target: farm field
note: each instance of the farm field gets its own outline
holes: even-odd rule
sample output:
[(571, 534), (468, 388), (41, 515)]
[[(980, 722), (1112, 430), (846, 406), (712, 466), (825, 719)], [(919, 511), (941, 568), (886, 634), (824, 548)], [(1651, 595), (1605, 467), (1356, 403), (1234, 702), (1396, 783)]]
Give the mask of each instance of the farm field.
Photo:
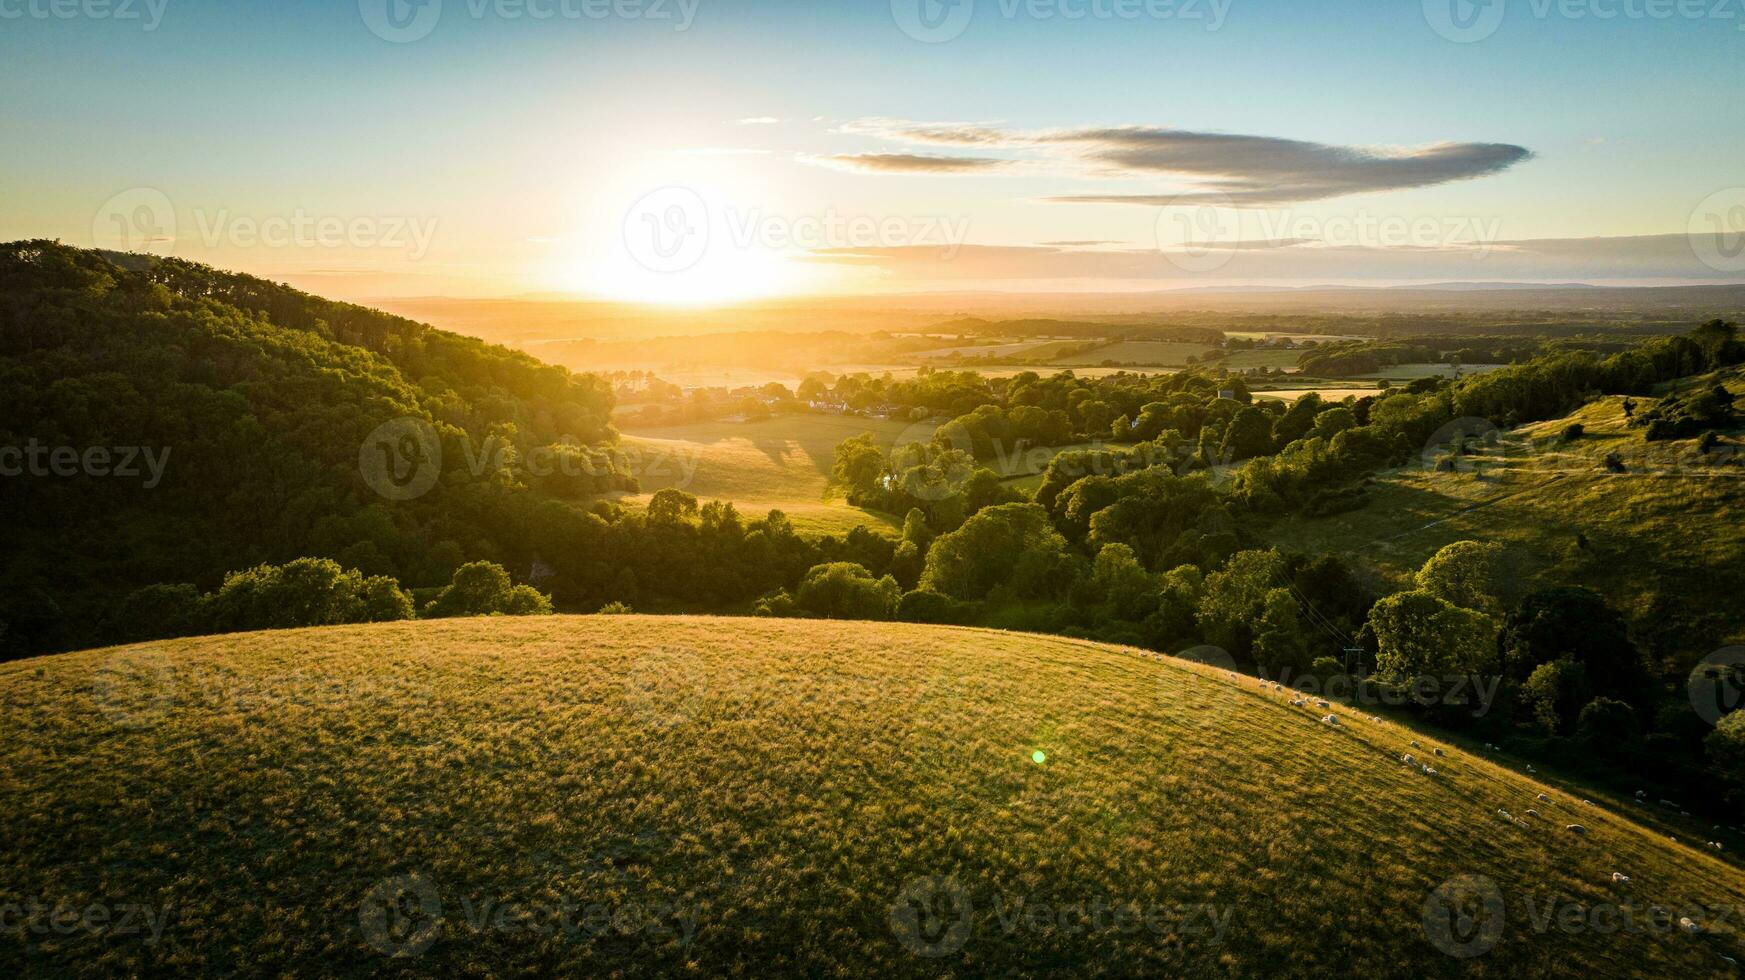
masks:
[[(1554, 777), (1336, 705), (1337, 727), (1250, 679), (1135, 650), (1055, 637), (902, 624), (669, 617), (570, 616), (447, 620), (236, 634), (82, 652), (0, 665), (0, 832), (32, 846), (5, 849), (0, 874), (12, 891), (163, 909), (154, 943), (75, 935), (0, 947), (9, 976), (201, 972), (375, 976), (399, 958), (421, 975), (457, 975), (483, 962), (504, 975), (1048, 975), (1094, 963), (1112, 975), (1348, 976), (1716, 975), (1745, 949), (1720, 915), (1745, 903), (1745, 874), (1700, 844), (1706, 829), (1629, 802), (1566, 792)], [(1693, 936), (1668, 926), (1616, 931), (1545, 924), (1544, 910), (1609, 908), (1663, 906), (1717, 927)], [(1443, 750), (1430, 776), (1400, 756)], [(1486, 955), (1471, 961), (1453, 956), (1477, 935)]]
[(1078, 355), (1059, 359), (1055, 364), (1066, 367), (1089, 366), (1103, 366), (1107, 361), (1119, 365), (1180, 368), (1186, 365), (1188, 356), (1201, 357), (1213, 348), (1202, 344), (1160, 341), (1121, 341)]
[[(1706, 458), (1695, 452), (1695, 439), (1647, 443), (1640, 428), (1626, 428), (1619, 397), (1602, 397), (1566, 417), (1506, 431), (1495, 448), (1480, 448), (1454, 472), (1436, 472), (1431, 452), (1413, 465), (1377, 474), (1364, 509), (1325, 518), (1294, 516), (1275, 524), (1265, 535), (1275, 545), (1308, 552), (1335, 551), (1349, 556), (1391, 588), (1405, 588), (1411, 574), (1444, 545), (1466, 538), (1498, 542), (1521, 587), (1579, 581), (1610, 595), (1640, 628), (1637, 633), (1652, 650), (1711, 649), (1745, 640), (1735, 597), (1745, 593), (1745, 532), (1724, 515), (1745, 513), (1745, 475), (1740, 434), (1732, 434), (1727, 451)], [(1619, 453), (1629, 472), (1608, 473), (1601, 462), (1611, 452)], [(1560, 437), (1569, 423), (1582, 423), (1586, 433), (1574, 443)], [(1745, 393), (1745, 384), (1735, 375), (1727, 384), (1737, 393)], [(1644, 411), (1655, 399), (1637, 398)], [(1691, 610), (1675, 617), (1668, 610)]]
[(886, 447), (902, 436), (904, 441), (925, 440), (933, 433), (929, 423), (918, 424), (851, 416), (798, 414), (751, 422), (713, 422), (635, 430), (623, 436), (622, 446), (630, 456), (644, 493), (622, 499), (639, 504), (661, 488), (677, 487), (703, 500), (730, 500), (746, 517), (760, 517), (773, 507), (784, 510), (804, 534), (844, 533), (859, 524), (887, 526), (900, 522), (901, 515), (884, 515), (825, 498), (837, 443), (869, 431)]
[(1297, 361), (1300, 352), (1292, 349), (1267, 350), (1237, 350), (1229, 352), (1219, 363), (1224, 367), (1232, 371), (1259, 368), (1292, 371), (1298, 370)]
[(1433, 376), (1441, 376), (1449, 378), (1485, 373), (1509, 366), (1501, 364), (1463, 364), (1456, 368), (1453, 364), (1443, 363), (1439, 364), (1402, 364), (1393, 366), (1365, 377), (1378, 380), (1401, 381), (1411, 381)]
[(1329, 382), (1324, 386), (1268, 389), (1250, 389), (1254, 398), (1270, 398), (1293, 402), (1304, 395), (1312, 392), (1318, 394), (1324, 399), (1338, 401), (1350, 395), (1361, 397), (1366, 394), (1373, 394), (1378, 388), (1373, 383), (1339, 381)]

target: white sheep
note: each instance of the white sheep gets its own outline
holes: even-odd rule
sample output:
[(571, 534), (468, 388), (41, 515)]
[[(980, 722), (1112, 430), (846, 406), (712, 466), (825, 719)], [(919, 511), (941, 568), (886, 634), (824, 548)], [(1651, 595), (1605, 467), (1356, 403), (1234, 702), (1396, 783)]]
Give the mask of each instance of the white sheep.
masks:
[(1330, 703), (1324, 699), (1318, 699), (1314, 702), (1319, 708), (1324, 709), (1330, 708)]
[(1338, 726), (1339, 722), (1336, 715), (1330, 713), (1321, 719), (1323, 723), (1332, 726)]
[(1543, 793), (1539, 793), (1536, 797), (1537, 800), (1541, 802), (1549, 802), (1549, 797)]
[(1721, 842), (1717, 841), (1709, 841), (1709, 846), (1718, 851), (1724, 850)]
[(1590, 800), (1584, 799), (1580, 802), (1586, 806), (1595, 806)]
[(1301, 707), (1305, 705), (1305, 701), (1302, 699), (1296, 699), (1291, 702), (1292, 706)]
[(1536, 809), (1529, 809), (1524, 812), (1528, 816), (1537, 818), (1539, 815)]
[(1619, 884), (1629, 884), (1631, 880), (1629, 877), (1619, 872), (1613, 872), (1612, 877), (1613, 882)]
[(1409, 765), (1415, 765), (1416, 761), (1411, 754), (1407, 753), (1402, 756), (1402, 761)]
[(1433, 748), (1433, 754), (1438, 757), (1444, 756), (1444, 752), (1439, 748)]
[(1529, 773), (1536, 773), (1536, 770), (1534, 766), (1529, 763), (1526, 767), (1526, 771)]
[(1579, 834), (1587, 834), (1587, 829), (1584, 825), (1574, 824), (1568, 824), (1565, 829), (1571, 832)]
[(1420, 748), (1419, 744), (1415, 739), (1410, 742), (1412, 748)]
[(1638, 790), (1635, 794), (1636, 798), (1640, 799), (1644, 799), (1646, 796), (1646, 792), (1642, 790)]
[(1495, 812), (1499, 815), (1507, 819), (1514, 820), (1514, 817), (1506, 809), (1500, 808)]
[(1679, 920), (1679, 925), (1682, 930), (1690, 934), (1696, 934), (1702, 931), (1702, 927), (1688, 917), (1681, 917)]
[(1426, 765), (1423, 770), (1424, 774), (1428, 776), (1434, 776), (1438, 775), (1437, 770)]

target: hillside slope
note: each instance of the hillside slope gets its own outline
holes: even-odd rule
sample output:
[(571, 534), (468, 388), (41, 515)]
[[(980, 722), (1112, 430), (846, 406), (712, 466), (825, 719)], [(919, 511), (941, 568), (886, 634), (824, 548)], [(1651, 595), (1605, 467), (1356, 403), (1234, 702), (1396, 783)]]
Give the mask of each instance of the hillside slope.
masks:
[[(384, 624), (182, 640), (0, 664), (0, 831), (10, 843), (0, 863), (7, 900), (83, 909), (95, 903), (170, 911), (158, 936), (21, 931), (0, 945), (8, 975), (83, 975), (180, 970), (366, 976), (403, 964), (418, 975), (576, 971), (638, 975), (1080, 974), (1457, 976), (1713, 974), (1744, 954), (1731, 913), (1745, 903), (1745, 876), (1695, 839), (1647, 831), (1607, 800), (1597, 807), (1469, 753), (1342, 710), (1337, 728), (1254, 680), (1131, 650), (1057, 638), (907, 625), (700, 618), (547, 617)], [(1693, 935), (1668, 925), (1684, 914), (1713, 930)], [(1406, 752), (1431, 757), (1438, 775), (1401, 763)]]
[[(1264, 532), (1269, 544), (1310, 553), (1339, 552), (1372, 571), (1386, 589), (1408, 588), (1411, 575), (1442, 547), (1459, 539), (1501, 543), (1518, 589), (1577, 583), (1597, 590), (1631, 618), (1639, 644), (1681, 670), (1715, 648), (1745, 640), (1736, 611), (1738, 595), (1745, 594), (1745, 533), (1735, 516), (1745, 509), (1745, 432), (1724, 433), (1715, 452), (1700, 454), (1696, 438), (1647, 442), (1644, 428), (1627, 425), (1620, 396), (1601, 396), (1566, 416), (1501, 432), (1497, 447), (1476, 447), (1454, 472), (1438, 471), (1426, 460), (1377, 474), (1365, 508), (1332, 517), (1291, 516)], [(1745, 376), (1736, 368), (1686, 381), (1692, 387), (1722, 383), (1737, 396), (1745, 395)], [(1608, 472), (1603, 460), (1616, 452), (1626, 472)], [(1585, 434), (1570, 442), (1562, 437), (1569, 424), (1582, 424)], [(1658, 399), (1637, 396), (1637, 414), (1648, 411)]]

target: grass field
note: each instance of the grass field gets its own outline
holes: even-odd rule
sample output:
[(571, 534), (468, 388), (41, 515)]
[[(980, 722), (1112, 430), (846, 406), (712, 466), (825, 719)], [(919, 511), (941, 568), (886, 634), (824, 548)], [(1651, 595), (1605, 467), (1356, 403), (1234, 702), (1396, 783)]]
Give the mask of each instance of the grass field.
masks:
[(1450, 363), (1412, 363), (1395, 365), (1365, 377), (1369, 378), (1399, 382), (1407, 382), (1433, 376), (1452, 378), (1490, 372), (1508, 366), (1503, 364), (1464, 364), (1457, 368)]
[(774, 507), (784, 510), (804, 534), (843, 533), (859, 524), (886, 528), (901, 519), (855, 508), (838, 499), (825, 499), (836, 446), (843, 440), (870, 431), (886, 447), (900, 437), (907, 441), (930, 438), (931, 426), (860, 417), (796, 414), (755, 422), (714, 422), (636, 430), (623, 436), (623, 447), (631, 454), (644, 493), (624, 499), (632, 503), (643, 502), (657, 490), (674, 486), (696, 495), (701, 500), (730, 500), (746, 517), (761, 517)]
[(1279, 369), (1293, 371), (1297, 369), (1299, 351), (1287, 349), (1268, 349), (1264, 350), (1237, 350), (1229, 352), (1219, 363), (1230, 370), (1243, 370), (1255, 368)]
[[(399, 623), (200, 638), (1, 664), (0, 881), (8, 901), (76, 911), (62, 931), (15, 930), (0, 945), (8, 976), (141, 974), (774, 976), (1139, 974), (1175, 976), (1700, 976), (1722, 972), (1721, 956), (1745, 957), (1737, 931), (1745, 876), (1701, 844), (1702, 828), (1637, 822), (1635, 804), (1570, 794), (1498, 760), (1342, 709), (1338, 728), (1250, 679), (1130, 650), (1058, 638), (912, 625), (677, 617), (543, 617)], [(1653, 905), (1710, 927), (1691, 936), (1653, 914)], [(1434, 777), (1399, 761), (1441, 747)]]
[[(1519, 585), (1585, 584), (1613, 598), (1636, 622), (1638, 642), (1664, 656), (1700, 656), (1724, 645), (1745, 641), (1745, 624), (1738, 618), (1738, 596), (1745, 594), (1745, 530), (1736, 516), (1745, 512), (1745, 467), (1723, 452), (1705, 458), (1694, 452), (1695, 439), (1647, 444), (1641, 428), (1627, 428), (1618, 397), (1605, 397), (1564, 418), (1519, 428), (1503, 435), (1497, 447), (1473, 456), (1456, 472), (1438, 472), (1424, 461), (1378, 475), (1365, 509), (1326, 518), (1293, 517), (1276, 525), (1266, 536), (1280, 546), (1311, 553), (1334, 550), (1353, 557), (1389, 589), (1405, 587), (1410, 575), (1439, 548), (1458, 539), (1479, 539), (1501, 543)], [(1619, 453), (1630, 472), (1607, 473), (1601, 462), (1611, 452)], [(1583, 423), (1585, 436), (1565, 443), (1560, 435), (1571, 422)], [(1728, 386), (1745, 394), (1745, 383), (1735, 379)], [(1727, 444), (1737, 452), (1741, 438), (1735, 433)], [(1637, 398), (1643, 411), (1655, 400)]]
[(1111, 362), (1117, 365), (1130, 365), (1180, 368), (1186, 365), (1188, 356), (1202, 356), (1213, 349), (1207, 345), (1181, 342), (1149, 341), (1121, 341), (1074, 356), (1058, 359), (1055, 364), (1063, 367), (1096, 366)]

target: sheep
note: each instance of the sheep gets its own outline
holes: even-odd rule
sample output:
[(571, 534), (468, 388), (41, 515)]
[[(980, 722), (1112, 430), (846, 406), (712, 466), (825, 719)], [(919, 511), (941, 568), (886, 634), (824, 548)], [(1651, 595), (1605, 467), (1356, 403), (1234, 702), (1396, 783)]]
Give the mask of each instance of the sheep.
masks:
[(1549, 797), (1543, 793), (1539, 793), (1536, 797), (1537, 800), (1541, 802), (1549, 802)]
[(1717, 841), (1711, 841), (1707, 844), (1715, 850), (1719, 851), (1723, 850), (1723, 846), (1721, 842)]
[(1423, 769), (1423, 773), (1428, 776), (1434, 776), (1438, 775), (1438, 771), (1432, 767), (1426, 766)]
[(1534, 766), (1529, 763), (1526, 767), (1526, 771), (1529, 773), (1536, 773), (1536, 770)]
[(1296, 699), (1291, 702), (1292, 706), (1301, 707), (1305, 705), (1305, 701), (1302, 699)]
[(1409, 765), (1415, 765), (1416, 761), (1411, 754), (1407, 753), (1402, 756), (1402, 761)]
[(1330, 708), (1330, 703), (1324, 699), (1318, 699), (1314, 702), (1318, 708), (1325, 709)]
[(1646, 793), (1642, 790), (1638, 790), (1635, 794), (1636, 798), (1640, 800), (1646, 798)]
[(1679, 920), (1679, 927), (1685, 932), (1689, 934), (1696, 934), (1703, 931), (1701, 926), (1688, 917), (1681, 917)]
[(1438, 747), (1433, 748), (1433, 754), (1438, 757), (1444, 756), (1443, 750)]
[(1332, 726), (1338, 726), (1339, 722), (1336, 715), (1330, 713), (1321, 719), (1323, 723)]
[(1659, 804), (1668, 808), (1677, 808), (1678, 805), (1669, 800), (1661, 799)]
[(1629, 877), (1619, 872), (1612, 872), (1612, 878), (1613, 882), (1619, 884), (1629, 884), (1631, 880)]
[(1411, 747), (1416, 748), (1420, 748), (1419, 744), (1415, 739), (1410, 742)]
[(1588, 832), (1585, 826), (1578, 824), (1568, 824), (1565, 829), (1573, 833), (1581, 834), (1585, 834)]
[(1525, 815), (1536, 818), (1540, 816), (1536, 809), (1529, 809), (1525, 811)]
[(1506, 809), (1500, 808), (1495, 812), (1499, 815), (1507, 819), (1514, 820), (1513, 816)]
[(1586, 806), (1595, 806), (1590, 800), (1584, 799), (1580, 802)]

